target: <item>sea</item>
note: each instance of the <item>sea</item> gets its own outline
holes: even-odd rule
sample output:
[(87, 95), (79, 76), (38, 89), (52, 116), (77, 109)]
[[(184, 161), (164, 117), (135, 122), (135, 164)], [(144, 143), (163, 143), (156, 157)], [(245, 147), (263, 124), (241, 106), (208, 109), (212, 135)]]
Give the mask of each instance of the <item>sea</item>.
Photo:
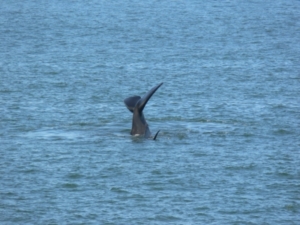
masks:
[[(38, 1), (0, 0), (0, 225), (26, 224), (191, 224), (240, 225), (273, 224), (300, 225), (300, 0), (226, 0), (222, 1), (178, 0), (94, 0), (88, 1), (66, 0)], [(144, 114), (153, 136), (160, 129), (156, 140), (130, 135), (133, 114), (125, 107), (124, 99), (134, 95), (142, 96), (161, 82), (163, 83), (144, 108)]]

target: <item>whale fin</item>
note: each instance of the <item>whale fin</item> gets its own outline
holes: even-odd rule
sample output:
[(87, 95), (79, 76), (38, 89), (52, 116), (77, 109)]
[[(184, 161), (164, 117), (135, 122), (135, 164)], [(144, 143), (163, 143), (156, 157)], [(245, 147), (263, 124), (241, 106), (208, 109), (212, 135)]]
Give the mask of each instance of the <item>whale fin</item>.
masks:
[(131, 96), (133, 97), (126, 98), (124, 101), (125, 104), (128, 109), (133, 113), (133, 111), (137, 103), (141, 98), (140, 96)]
[(154, 140), (156, 140), (157, 136), (160, 131), (161, 130), (158, 130), (153, 139)]
[(156, 91), (163, 83), (161, 83), (159, 84), (153, 88), (138, 101), (137, 104), (140, 112), (142, 112), (148, 101), (151, 97)]

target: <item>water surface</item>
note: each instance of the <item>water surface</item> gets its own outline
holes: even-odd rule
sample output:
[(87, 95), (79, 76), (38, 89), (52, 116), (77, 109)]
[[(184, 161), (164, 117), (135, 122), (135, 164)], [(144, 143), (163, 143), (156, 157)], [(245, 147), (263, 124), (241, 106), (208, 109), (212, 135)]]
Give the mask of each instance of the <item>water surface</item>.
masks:
[[(255, 224), (300, 224), (300, 202), (300, 138), (299, 72), (300, 68), (300, 6), (299, 1), (220, 1), (201, 2), (192, 0), (184, 1), (91, 1), (87, 3), (79, 1), (54, 1), (42, 3), (31, 0), (26, 2), (12, 1), (1, 3), (0, 16), (0, 223), (5, 224)], [(123, 103), (123, 99), (132, 95), (142, 95), (160, 82), (165, 82), (147, 104), (144, 113), (153, 133), (161, 129), (157, 142), (129, 136), (132, 116)]]

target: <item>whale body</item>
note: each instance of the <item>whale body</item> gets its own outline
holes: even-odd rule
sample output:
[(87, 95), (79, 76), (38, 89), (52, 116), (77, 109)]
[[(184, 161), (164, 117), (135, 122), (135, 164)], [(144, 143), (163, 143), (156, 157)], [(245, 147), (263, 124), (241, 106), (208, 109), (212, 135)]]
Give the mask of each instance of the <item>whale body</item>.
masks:
[[(150, 138), (151, 134), (148, 123), (146, 121), (143, 112), (143, 110), (151, 97), (163, 83), (161, 83), (154, 87), (147, 93), (142, 97), (138, 96), (133, 96), (125, 99), (124, 102), (126, 106), (133, 114), (132, 124), (132, 128), (130, 134), (136, 136), (143, 136), (146, 138)], [(153, 139), (155, 140), (159, 132), (159, 130), (155, 135)]]

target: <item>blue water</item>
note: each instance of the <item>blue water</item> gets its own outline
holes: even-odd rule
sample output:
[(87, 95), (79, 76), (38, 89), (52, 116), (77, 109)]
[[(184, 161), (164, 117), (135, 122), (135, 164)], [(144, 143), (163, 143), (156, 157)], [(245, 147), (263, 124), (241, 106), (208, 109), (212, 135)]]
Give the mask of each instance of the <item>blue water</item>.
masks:
[[(300, 17), (300, 2), (296, 0), (206, 1), (187, 0), (169, 1), (118, 0), (114, 1), (15, 1), (0, 2), (0, 224), (273, 224), (300, 224)], [(142, 95), (161, 82), (165, 82), (147, 104), (144, 112), (152, 133), (161, 130), (156, 141), (130, 136), (132, 114), (125, 107), (123, 100), (131, 95)]]

